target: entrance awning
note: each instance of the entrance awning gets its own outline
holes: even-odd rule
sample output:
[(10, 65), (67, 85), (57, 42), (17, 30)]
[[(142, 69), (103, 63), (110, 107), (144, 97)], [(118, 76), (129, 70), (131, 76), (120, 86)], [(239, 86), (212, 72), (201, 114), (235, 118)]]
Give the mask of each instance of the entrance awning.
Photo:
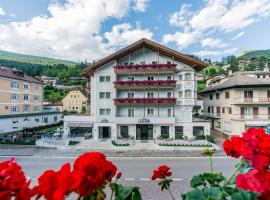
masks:
[(67, 126), (70, 127), (87, 127), (88, 128), (93, 127), (93, 123), (86, 122), (88, 123), (84, 122), (70, 122), (70, 124), (69, 122)]

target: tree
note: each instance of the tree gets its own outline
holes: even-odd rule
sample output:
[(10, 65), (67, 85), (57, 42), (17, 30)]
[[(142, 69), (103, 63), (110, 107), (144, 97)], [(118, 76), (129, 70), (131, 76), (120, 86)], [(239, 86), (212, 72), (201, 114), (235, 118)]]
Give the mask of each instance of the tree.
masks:
[(210, 76), (212, 76), (216, 74), (217, 72), (215, 68), (210, 68), (208, 74)]

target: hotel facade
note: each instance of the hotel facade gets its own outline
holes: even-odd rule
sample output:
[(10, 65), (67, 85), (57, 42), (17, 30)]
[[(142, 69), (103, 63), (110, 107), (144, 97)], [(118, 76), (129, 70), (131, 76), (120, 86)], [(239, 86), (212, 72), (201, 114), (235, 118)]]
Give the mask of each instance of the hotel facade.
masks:
[(265, 129), (270, 134), (270, 72), (250, 71), (252, 72), (237, 72), (225, 78), (221, 79), (199, 93), (203, 96), (203, 102), (204, 114), (211, 119), (211, 128), (224, 134), (230, 136), (235, 135), (239, 135), (247, 129), (251, 127), (261, 128)]
[(132, 138), (138, 140), (152, 140), (160, 138), (167, 138), (180, 139), (184, 136), (191, 138), (196, 136), (196, 134), (210, 134), (210, 125), (208, 121), (194, 120), (192, 114), (193, 107), (196, 105), (197, 94), (196, 73), (206, 67), (206, 64), (154, 42), (146, 39), (142, 39), (94, 64), (85, 70), (82, 75), (87, 77), (91, 91), (91, 111), (89, 116), (67, 116), (64, 120), (64, 130), (66, 135), (70, 134), (72, 128), (76, 127), (92, 127), (92, 134), (94, 139), (105, 139)]
[(5, 133), (10, 133), (20, 131), (26, 128), (31, 128), (33, 127), (56, 123), (60, 121), (62, 116), (61, 112), (43, 112), (43, 85), (41, 81), (33, 77), (29, 76), (18, 70), (9, 68), (2, 65), (0, 67), (0, 134)]

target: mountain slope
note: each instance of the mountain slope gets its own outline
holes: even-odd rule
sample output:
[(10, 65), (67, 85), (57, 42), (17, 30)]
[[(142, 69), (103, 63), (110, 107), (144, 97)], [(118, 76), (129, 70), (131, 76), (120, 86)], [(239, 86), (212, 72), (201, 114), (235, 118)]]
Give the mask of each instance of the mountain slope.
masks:
[(45, 57), (36, 56), (23, 54), (14, 53), (0, 50), (0, 59), (3, 60), (13, 61), (20, 62), (30, 63), (35, 64), (48, 65), (59, 64), (72, 65), (76, 64), (76, 62), (64, 60), (58, 59), (49, 58)]
[(239, 60), (248, 60), (248, 59), (256, 57), (256, 58), (265, 57), (269, 59), (270, 59), (270, 49), (266, 50), (258, 50), (250, 51), (246, 53), (245, 54), (238, 57)]

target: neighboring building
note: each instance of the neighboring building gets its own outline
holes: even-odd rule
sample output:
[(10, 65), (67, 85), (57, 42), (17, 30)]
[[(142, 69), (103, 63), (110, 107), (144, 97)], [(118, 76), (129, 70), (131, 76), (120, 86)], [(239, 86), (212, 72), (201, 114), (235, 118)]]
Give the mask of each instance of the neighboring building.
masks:
[(18, 70), (5, 67), (1, 65), (0, 70), (0, 133), (13, 132), (19, 131), (23, 129), (23, 128), (27, 128), (49, 124), (61, 121), (61, 113), (57, 112), (43, 113), (43, 85), (40, 80), (27, 75), (22, 72)]
[(77, 113), (81, 113), (82, 111), (86, 112), (87, 106), (87, 92), (83, 89), (80, 87), (73, 87), (68, 93), (62, 100), (63, 106), (63, 110), (66, 111), (76, 111)]
[(199, 134), (210, 134), (210, 125), (208, 121), (193, 120), (192, 113), (193, 107), (196, 106), (197, 92), (196, 72), (201, 70), (208, 65), (147, 39), (142, 39), (127, 47), (105, 58), (86, 69), (83, 73), (90, 83), (91, 87), (91, 115), (86, 117), (67, 116), (64, 120), (64, 130), (66, 135), (70, 133), (71, 128), (77, 127), (92, 127), (94, 139), (111, 139), (132, 137), (137, 140), (153, 140), (161, 137), (179, 139), (185, 136), (191, 138)]
[(263, 72), (254, 71), (250, 72), (236, 72), (224, 79), (221, 79), (221, 82), (205, 89), (200, 93), (204, 98), (204, 113), (211, 118), (211, 125), (212, 129), (222, 132), (228, 135), (238, 135), (245, 131), (248, 127), (260, 127), (267, 129), (270, 125), (270, 72)]

